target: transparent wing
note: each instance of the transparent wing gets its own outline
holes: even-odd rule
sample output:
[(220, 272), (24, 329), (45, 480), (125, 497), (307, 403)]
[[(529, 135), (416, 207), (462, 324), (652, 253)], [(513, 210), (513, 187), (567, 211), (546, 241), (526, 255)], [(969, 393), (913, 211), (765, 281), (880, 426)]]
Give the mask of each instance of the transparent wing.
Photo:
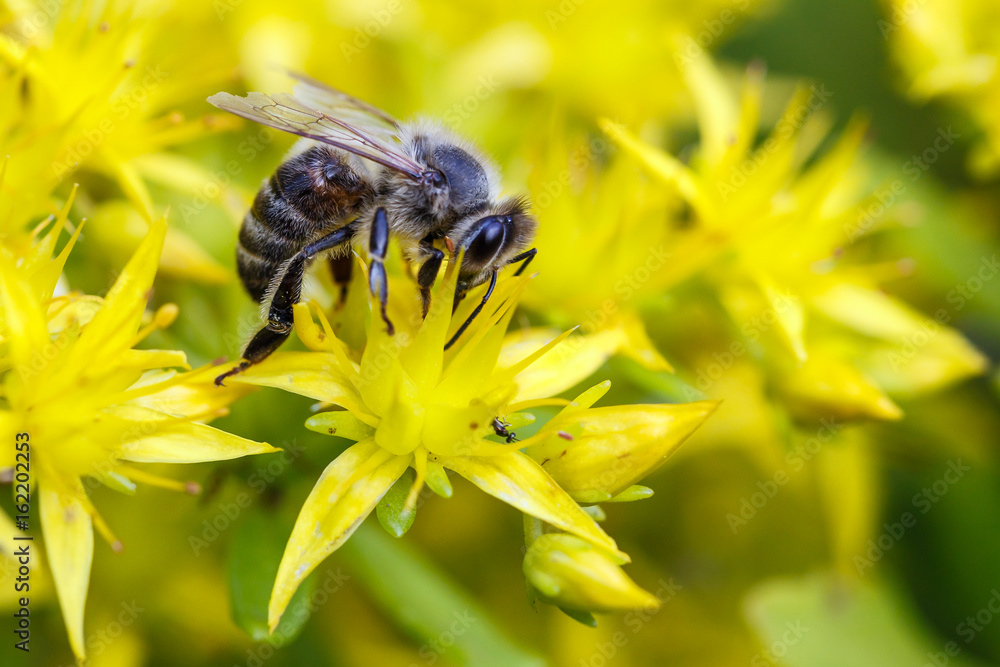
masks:
[(273, 128), (332, 145), (417, 179), (423, 176), (426, 169), (393, 146), (388, 141), (337, 117), (316, 109), (294, 96), (282, 93), (271, 95), (249, 92), (245, 98), (222, 92), (209, 97), (208, 101), (218, 108)]
[(399, 121), (384, 111), (364, 101), (301, 73), (289, 71), (288, 75), (297, 81), (293, 94), (309, 106), (330, 116), (341, 119), (360, 129), (369, 130), (381, 137), (389, 138), (396, 136), (400, 127)]

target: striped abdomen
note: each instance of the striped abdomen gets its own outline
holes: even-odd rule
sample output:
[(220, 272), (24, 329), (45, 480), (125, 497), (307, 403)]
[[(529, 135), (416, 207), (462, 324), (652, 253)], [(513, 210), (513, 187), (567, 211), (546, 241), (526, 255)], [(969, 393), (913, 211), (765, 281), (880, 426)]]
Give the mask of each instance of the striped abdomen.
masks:
[(261, 301), (283, 262), (291, 257), (311, 241), (339, 227), (350, 219), (372, 195), (372, 188), (366, 175), (349, 164), (344, 154), (331, 147), (317, 144), (285, 161), (263, 185), (242, 223), (237, 250), (237, 268), (244, 286), (255, 301)]

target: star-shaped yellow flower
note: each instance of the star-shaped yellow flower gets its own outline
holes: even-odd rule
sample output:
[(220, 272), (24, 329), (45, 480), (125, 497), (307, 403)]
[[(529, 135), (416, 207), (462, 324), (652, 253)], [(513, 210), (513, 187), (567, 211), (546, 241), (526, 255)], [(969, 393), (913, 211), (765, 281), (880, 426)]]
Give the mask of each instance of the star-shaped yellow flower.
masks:
[[(556, 437), (580, 460), (599, 466), (636, 451), (636, 463), (615, 471), (613, 482), (601, 487), (600, 479), (587, 483), (566, 474), (570, 465), (554, 466), (572, 488), (579, 487), (589, 503), (606, 500), (656, 466), (714, 410), (712, 402), (690, 406), (625, 406), (608, 413), (586, 410), (607, 388), (605, 383), (565, 409), (586, 411), (556, 422), (571, 430), (554, 434), (546, 429), (527, 441), (507, 443), (495, 438), (501, 420), (511, 429), (535, 420), (521, 411), (537, 405), (567, 405), (567, 400), (546, 398), (582, 380), (569, 357), (548, 353), (572, 334), (553, 335), (517, 357), (508, 350), (522, 350), (533, 335), (521, 332), (505, 350), (505, 332), (529, 277), (501, 280), (488, 307), (450, 351), (443, 351), (450, 332), (461, 323), (476, 297), (472, 295), (452, 317), (451, 306), (459, 262), (452, 262), (436, 292), (430, 314), (421, 323), (417, 295), (400, 281), (390, 300), (410, 316), (394, 316), (398, 331), (391, 337), (368, 313), (367, 342), (358, 362), (337, 336), (323, 311), (318, 309), (320, 324), (316, 324), (306, 303), (295, 307), (296, 330), (309, 352), (279, 352), (230, 381), (277, 387), (344, 409), (317, 414), (307, 421), (308, 428), (357, 441), (326, 468), (302, 508), (280, 564), (269, 607), (269, 623), (273, 632), (298, 585), (318, 564), (345, 541), (410, 466), (416, 471), (403, 514), (410, 514), (423, 484), (446, 498), (452, 492), (446, 469), (452, 470), (486, 492), (558, 530), (580, 538), (618, 563), (629, 559), (547, 470), (531, 449)], [(562, 386), (554, 378), (564, 368)], [(587, 355), (587, 343), (577, 348)], [(656, 449), (651, 457), (639, 453)]]
[[(135, 492), (137, 482), (196, 493), (197, 486), (158, 477), (132, 464), (153, 462), (186, 463), (231, 459), (245, 455), (275, 451), (270, 445), (249, 441), (201, 423), (222, 413), (240, 391), (219, 392), (211, 383), (212, 368), (178, 373), (174, 368), (187, 368), (184, 352), (133, 348), (153, 330), (170, 324), (178, 310), (171, 303), (161, 307), (145, 325), (144, 315), (167, 228), (165, 220), (157, 221), (104, 299), (73, 294), (54, 297), (57, 281), (80, 229), (56, 258), (51, 255), (65, 222), (65, 211), (26, 252), (0, 247), (0, 366), (3, 394), (0, 404), (0, 436), (6, 442), (27, 441), (32, 522), (38, 516), (53, 578), (74, 653), (81, 662), (85, 655), (83, 620), (92, 558), (95, 526), (116, 551), (122, 548), (89, 499), (88, 489), (99, 483), (129, 495)], [(7, 446), (0, 455), (0, 468), (15, 468), (15, 448)]]

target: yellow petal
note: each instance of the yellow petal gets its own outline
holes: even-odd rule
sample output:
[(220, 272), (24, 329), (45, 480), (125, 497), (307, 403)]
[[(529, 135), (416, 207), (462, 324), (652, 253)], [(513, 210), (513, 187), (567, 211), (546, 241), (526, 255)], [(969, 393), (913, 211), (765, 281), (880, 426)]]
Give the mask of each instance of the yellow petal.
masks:
[(189, 463), (228, 460), (249, 455), (279, 451), (270, 445), (245, 439), (206, 425), (171, 418), (162, 413), (135, 405), (123, 405), (105, 409), (104, 413), (116, 418), (131, 421), (136, 425), (125, 433), (125, 438), (130, 435), (134, 438), (121, 443), (120, 458), (124, 460), (140, 462)]
[(486, 457), (441, 457), (440, 462), (477, 486), (484, 491), (522, 511), (564, 531), (574, 534), (606, 550), (627, 562), (628, 556), (617, 549), (617, 545), (571, 497), (533, 459), (518, 451), (509, 454)]
[(268, 620), (271, 631), (275, 629), (292, 596), (305, 577), (326, 557), (344, 543), (374, 508), (381, 498), (407, 468), (412, 457), (393, 456), (367, 439), (352, 446), (335, 459), (323, 472), (300, 511), (282, 559), (269, 603)]
[(342, 372), (340, 361), (335, 353), (307, 352), (277, 352), (262, 362), (231, 378), (226, 382), (243, 383), (277, 388), (349, 409), (359, 417), (365, 414), (374, 419), (365, 407), (358, 392), (348, 377)]
[(722, 75), (709, 56), (703, 52), (697, 57), (683, 59), (681, 68), (688, 89), (693, 96), (700, 132), (702, 157), (708, 165), (714, 166), (720, 164), (728, 149), (735, 141), (739, 115), (734, 95)]
[[(83, 660), (85, 655), (84, 628), (84, 613), (93, 553), (93, 529), (90, 517), (82, 504), (75, 497), (61, 494), (58, 490), (42, 487), (40, 491), (40, 516), (47, 557), (54, 581), (72, 649), (78, 660)], [(80, 487), (78, 493), (85, 493)]]
[(693, 206), (702, 220), (713, 219), (713, 206), (711, 202), (702, 192), (699, 179), (688, 167), (674, 157), (643, 142), (621, 126), (606, 119), (598, 121), (601, 128), (612, 140), (626, 151), (630, 153), (656, 175), (676, 187), (681, 196)]
[(10, 341), (10, 353), (11, 361), (14, 366), (28, 369), (32, 368), (32, 362), (45, 362), (44, 358), (36, 358), (49, 342), (49, 335), (44, 314), (38, 301), (30, 295), (28, 284), (18, 277), (17, 271), (9, 262), (6, 257), (0, 256), (0, 304), (2, 308), (0, 315), (4, 337)]
[(799, 418), (816, 419), (833, 417), (846, 420), (869, 418), (888, 420), (899, 420), (903, 415), (902, 410), (868, 377), (852, 365), (843, 362), (834, 357), (814, 352), (804, 364), (788, 371), (778, 379), (778, 388), (785, 396), (789, 406)]
[(166, 222), (161, 220), (152, 224), (149, 232), (108, 293), (99, 311), (84, 329), (72, 352), (67, 365), (79, 369), (90, 368), (99, 369), (122, 351), (131, 347), (131, 341), (139, 326), (155, 275), (167, 228)]
[[(517, 375), (515, 379), (518, 389), (514, 401), (523, 401), (557, 395), (588, 378), (613, 354), (628, 340), (620, 329), (610, 329), (587, 335), (573, 335), (541, 356)], [(506, 336), (497, 364), (498, 368), (508, 368), (556, 338), (560, 333), (557, 329), (545, 328), (529, 328), (515, 331)]]
[(603, 502), (615, 496), (657, 469), (708, 417), (719, 405), (715, 400), (675, 405), (642, 405), (605, 407), (567, 413), (553, 418), (545, 428), (546, 434), (537, 442), (526, 447), (524, 452), (540, 463), (553, 479), (575, 499), (582, 502)]
[(761, 274), (756, 278), (766, 302), (768, 309), (775, 314), (782, 341), (794, 355), (798, 361), (804, 361), (807, 357), (804, 340), (805, 316), (801, 300), (788, 289), (781, 290), (767, 275)]
[(353, 440), (357, 442), (374, 435), (375, 429), (371, 426), (361, 421), (351, 413), (347, 411), (330, 411), (320, 413), (307, 419), (305, 426), (310, 430), (317, 432)]
[(551, 533), (543, 535), (532, 542), (524, 559), (523, 570), (528, 581), (547, 602), (566, 608), (584, 611), (603, 612), (624, 611), (640, 608), (656, 609), (660, 604), (657, 598), (634, 583), (615, 561), (589, 543), (572, 535)]

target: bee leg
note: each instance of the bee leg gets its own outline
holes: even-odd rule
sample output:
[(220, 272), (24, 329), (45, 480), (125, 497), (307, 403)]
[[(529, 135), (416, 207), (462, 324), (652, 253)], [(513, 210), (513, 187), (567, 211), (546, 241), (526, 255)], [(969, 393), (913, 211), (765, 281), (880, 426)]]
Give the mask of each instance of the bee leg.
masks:
[(373, 224), (370, 233), (369, 248), (371, 260), (371, 265), (369, 269), (369, 285), (371, 294), (377, 298), (379, 302), (381, 316), (387, 327), (387, 334), (394, 335), (394, 326), (387, 316), (386, 309), (388, 294), (387, 278), (384, 265), (384, 261), (387, 253), (389, 237), (389, 230), (387, 216), (384, 208), (380, 207), (376, 210)]
[(465, 331), (482, 310), (490, 298), (494, 290), (497, 280), (497, 271), (493, 271), (491, 274), (490, 284), (480, 303), (476, 307), (444, 347), (445, 350), (449, 349)]
[(242, 355), (243, 361), (236, 367), (216, 378), (214, 383), (220, 387), (226, 378), (237, 374), (262, 361), (279, 347), (290, 335), (294, 321), (292, 306), (297, 303), (301, 295), (301, 287), (307, 262), (315, 255), (350, 241), (356, 229), (355, 225), (351, 223), (340, 228), (308, 245), (286, 262), (286, 267), (280, 283), (274, 293), (271, 302), (266, 326), (258, 331), (247, 345)]
[(521, 275), (531, 262), (537, 253), (537, 248), (532, 248), (510, 259), (507, 263), (509, 265), (514, 264), (519, 262), (523, 262), (514, 275), (515, 277)]
[(342, 308), (346, 300), (349, 286), (352, 274), (353, 262), (353, 258), (350, 253), (336, 257), (332, 257), (328, 260), (334, 282), (339, 289), (339, 294), (336, 306), (337, 309)]
[(429, 255), (428, 259), (424, 261), (418, 273), (417, 280), (422, 301), (422, 317), (426, 318), (430, 305), (430, 289), (437, 277), (444, 255), (443, 251), (437, 248), (433, 247), (428, 239), (424, 239), (420, 244), (423, 251)]

